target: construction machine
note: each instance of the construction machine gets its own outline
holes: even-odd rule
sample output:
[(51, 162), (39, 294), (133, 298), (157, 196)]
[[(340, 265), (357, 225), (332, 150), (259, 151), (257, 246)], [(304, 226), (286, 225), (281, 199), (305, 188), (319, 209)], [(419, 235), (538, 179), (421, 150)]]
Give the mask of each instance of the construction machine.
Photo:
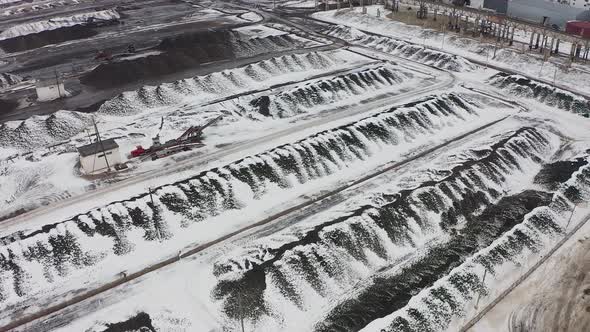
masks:
[[(221, 119), (223, 116), (218, 116), (202, 126), (192, 126), (185, 131), (182, 135), (175, 139), (170, 140), (163, 143), (161, 142), (159, 133), (152, 138), (152, 144), (149, 148), (145, 149), (140, 145), (136, 146), (136, 148), (130, 152), (130, 158), (141, 157), (150, 157), (154, 160), (174, 154), (183, 151), (188, 151), (192, 149), (204, 146), (202, 142), (202, 136), (204, 129), (210, 126)], [(163, 124), (163, 119), (160, 127), (160, 131)]]

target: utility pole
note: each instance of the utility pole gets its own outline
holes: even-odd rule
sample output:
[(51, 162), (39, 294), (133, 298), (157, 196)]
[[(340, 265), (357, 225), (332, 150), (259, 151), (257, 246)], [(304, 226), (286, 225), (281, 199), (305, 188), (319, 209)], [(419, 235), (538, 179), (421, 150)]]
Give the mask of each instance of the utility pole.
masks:
[(442, 41), (441, 50), (445, 49), (444, 48), (445, 37), (446, 29), (444, 23), (442, 25), (442, 30), (443, 34)]
[(575, 210), (577, 206), (577, 204), (575, 204), (573, 209), (572, 210), (570, 217), (567, 224), (565, 228), (565, 231), (567, 231), (567, 229), (573, 217)]
[[(58, 76), (57, 69), (54, 69), (55, 78), (56, 80), (56, 84), (58, 89), (58, 93), (60, 98), (62, 97), (60, 86), (59, 78)], [(64, 94), (65, 96), (65, 93)]]
[(494, 45), (494, 51), (492, 59), (495, 59), (497, 48), (498, 40), (497, 37)]
[[(153, 194), (152, 188), (148, 186), (148, 190), (152, 206), (153, 209), (156, 209), (154, 202), (152, 192)], [(156, 231), (157, 238), (161, 241), (161, 235), (159, 227), (159, 223), (157, 226), (156, 223), (157, 222), (154, 222), (154, 226)], [(154, 221), (156, 221), (155, 219)]]
[[(426, 32), (425, 34), (423, 30), (422, 33), (424, 34), (423, 43), (424, 48), (426, 49)], [(423, 26), (424, 31), (426, 29), (426, 25), (427, 21), (424, 21)]]
[(238, 308), (240, 317), (241, 331), (241, 332), (245, 332), (244, 325), (243, 310), (242, 305), (242, 301), (241, 290), (238, 290)]
[[(476, 302), (475, 309), (477, 310), (481, 295), (481, 289), (478, 293), (478, 297)], [(484, 274), (482, 280), (482, 287), (483, 287), (487, 273), (487, 269), (484, 269)]]
[(93, 142), (92, 140), (90, 130), (89, 132), (86, 128), (85, 131), (87, 133), (89, 140), (89, 144), (92, 144)]
[(108, 172), (111, 172), (111, 170), (105, 150), (104, 145), (101, 139), (99, 131), (94, 117), (92, 118), (94, 127), (96, 132), (97, 139), (101, 147), (106, 163)]
[(556, 65), (554, 74), (553, 83), (553, 84), (555, 88), (556, 80), (556, 79), (558, 67)]

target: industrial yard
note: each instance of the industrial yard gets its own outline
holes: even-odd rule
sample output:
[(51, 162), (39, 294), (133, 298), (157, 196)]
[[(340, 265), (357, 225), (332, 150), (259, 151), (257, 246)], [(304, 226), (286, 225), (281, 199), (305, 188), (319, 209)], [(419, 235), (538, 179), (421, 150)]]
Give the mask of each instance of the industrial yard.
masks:
[(93, 0), (0, 0), (0, 331), (475, 331), (586, 331), (590, 326), (590, 267), (587, 260), (590, 237), (590, 73), (588, 39), (562, 31), (511, 18), (505, 20), (478, 8), (419, 2), (290, 1)]

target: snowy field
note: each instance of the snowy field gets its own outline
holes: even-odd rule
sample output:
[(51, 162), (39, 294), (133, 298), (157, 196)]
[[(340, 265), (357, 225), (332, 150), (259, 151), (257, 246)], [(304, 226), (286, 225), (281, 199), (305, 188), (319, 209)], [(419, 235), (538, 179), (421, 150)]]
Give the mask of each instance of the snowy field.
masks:
[[(559, 121), (543, 110), (513, 117), (487, 130), (476, 139), (469, 138), (442, 150), (439, 155), (421, 159), (345, 193), (341, 199), (324, 206), (321, 213), (302, 212), (275, 225), (252, 231), (230, 244), (216, 246), (202, 255), (182, 261), (116, 293), (109, 292), (84, 305), (95, 310), (61, 329), (101, 331), (107, 323), (126, 320), (142, 312), (149, 313), (153, 325), (162, 330), (206, 330), (233, 329), (238, 326), (235, 290), (242, 290), (242, 299), (251, 311), (245, 323), (248, 330), (328, 330), (337, 325), (357, 330), (340, 315), (364, 317), (354, 324), (367, 324), (373, 315), (362, 308), (376, 308), (371, 295), (383, 293), (380, 289), (405, 278), (415, 268), (424, 269), (424, 264), (448, 264), (445, 247), (457, 248), (454, 254), (471, 255), (443, 278), (413, 297), (404, 305), (398, 304), (412, 283), (400, 287), (391, 307), (383, 307), (391, 313), (362, 329), (379, 331), (403, 322), (418, 324), (412, 312), (428, 313), (428, 325), (435, 330), (455, 330), (473, 306), (475, 290), (483, 287), (490, 296), (520, 275), (514, 272), (533, 263), (559, 238), (571, 206), (564, 191), (570, 185), (588, 193), (587, 166), (583, 166), (551, 196), (540, 189), (553, 184), (537, 179), (545, 164), (558, 159), (573, 160), (580, 157), (586, 165), (588, 155), (578, 153), (575, 147), (559, 152), (566, 134), (557, 130), (562, 124), (570, 125), (578, 119), (572, 114)], [(168, 211), (189, 193), (180, 183), (181, 191), (161, 187), (154, 196), (161, 217), (128, 215), (123, 209), (146, 204), (147, 212), (151, 209), (148, 197), (92, 212), (70, 225), (58, 226), (49, 238), (59, 236), (79, 250), (80, 265), (45, 265), (44, 271), (33, 272), (34, 261), (17, 258), (21, 251), (10, 245), (28, 279), (18, 282), (22, 290), (47, 288), (43, 296), (30, 296), (42, 304), (46, 295), (76, 287), (77, 279), (89, 283), (88, 274), (99, 280), (106, 280), (121, 270), (134, 271), (129, 259), (141, 267), (141, 258), (153, 260), (155, 255), (174, 254), (178, 243), (195, 240), (191, 233), (214, 237), (222, 224), (230, 230), (248, 219), (244, 188), (218, 198), (219, 209), (241, 210), (239, 218), (226, 212), (192, 225), (184, 223), (199, 214), (199, 203), (188, 210)], [(489, 237), (492, 233), (469, 226), (499, 208), (494, 201), (514, 211), (495, 221), (499, 226), (517, 222), (517, 226), (492, 242)], [(267, 187), (261, 173), (255, 172), (257, 179), (251, 198), (266, 206), (264, 197), (286, 189)], [(412, 219), (408, 229), (386, 222), (388, 215)], [(475, 246), (456, 247), (470, 236), (482, 238), (488, 239)], [(201, 179), (191, 185), (202, 186), (214, 179), (225, 181), (224, 177), (206, 173), (206, 183)], [(206, 227), (210, 221), (218, 226), (199, 232), (189, 231), (194, 227)], [(368, 302), (351, 306), (345, 301), (349, 297)], [(19, 243), (31, 245), (41, 239), (30, 238)], [(238, 190), (231, 181), (219, 188)], [(100, 243), (113, 235), (118, 234), (108, 246)], [(481, 278), (486, 267), (491, 271), (483, 284)], [(427, 270), (426, 278), (436, 277), (437, 270)], [(57, 316), (45, 321), (50, 325), (61, 321)], [(154, 220), (140, 227), (139, 219), (135, 218)], [(493, 297), (485, 297), (479, 302), (482, 306)], [(434, 308), (449, 306), (453, 310), (441, 311)], [(233, 202), (219, 201), (221, 197), (231, 197)], [(423, 212), (409, 216), (418, 206)], [(109, 266), (95, 269), (104, 260)], [(266, 288), (258, 288), (261, 277)], [(112, 231), (101, 230), (109, 224)], [(546, 119), (539, 127), (538, 118)], [(525, 239), (526, 246), (516, 243)], [(579, 211), (579, 217), (588, 212)]]
[(282, 3), (281, 5), (282, 7), (297, 8), (315, 8), (316, 4), (316, 0), (296, 0), (294, 1), (287, 1)]
[[(437, 50), (441, 49), (445, 52), (462, 56), (468, 59), (474, 59), (510, 69), (531, 76), (551, 81), (555, 79), (557, 83), (582, 92), (590, 90), (590, 72), (575, 65), (565, 72), (562, 66), (551, 62), (544, 63), (541, 58), (531, 56), (508, 48), (498, 49), (494, 59), (493, 54), (494, 45), (485, 43), (458, 35), (443, 35), (443, 33), (432, 30), (425, 30), (420, 27), (408, 25), (382, 17), (386, 10), (381, 6), (367, 6), (367, 15), (362, 14), (361, 8), (343, 9), (339, 11), (329, 11), (314, 13), (313, 17), (330, 23), (341, 24), (364, 31), (395, 38), (399, 42), (410, 42), (418, 46), (426, 46), (431, 49)], [(356, 42), (363, 43), (368, 42), (364, 39), (375, 39), (375, 37), (362, 36), (362, 32), (352, 36)], [(382, 13), (381, 17), (377, 17), (377, 9)]]
[[(587, 75), (575, 70), (558, 77), (564, 89), (537, 81), (540, 63), (502, 49), (493, 64), (518, 71), (518, 75), (475, 65), (470, 59), (485, 59), (490, 46), (447, 34), (443, 50), (439, 34), (375, 17), (378, 6), (370, 6), (366, 16), (357, 9), (315, 13), (315, 17), (335, 24), (311, 23), (305, 26), (261, 12), (257, 19), (275, 18), (279, 22), (247, 25), (234, 31), (254, 55), (259, 53), (254, 45), (279, 45), (292, 36), (310, 48), (294, 52), (288, 47), (272, 49), (281, 52), (240, 67), (120, 93), (91, 114), (66, 111), (0, 124), (0, 214), (32, 211), (0, 222), (0, 305), (0, 328), (48, 309), (40, 318), (18, 327), (17, 331), (240, 331), (242, 323), (246, 331), (459, 331), (504, 292), (517, 286), (470, 330), (489, 331), (558, 326), (582, 332), (586, 307), (580, 294), (588, 264), (583, 265), (590, 229), (585, 223), (590, 217), (590, 103), (583, 95)], [(75, 148), (88, 142), (87, 131), (94, 117), (104, 138), (116, 138), (128, 170), (106, 177), (91, 177), (81, 173)], [(157, 134), (163, 142), (220, 115), (223, 119), (205, 130), (204, 147), (159, 160), (141, 162), (126, 155), (139, 144), (146, 148)], [(573, 294), (569, 303), (554, 287)], [(519, 280), (539, 265), (527, 281)], [(580, 225), (581, 229), (568, 240), (569, 234)], [(301, 28), (310, 38), (295, 33)], [(72, 303), (56, 310), (65, 300)]]
[[(333, 51), (280, 57), (222, 72), (154, 87), (145, 87), (138, 91), (126, 92), (104, 104), (96, 115), (103, 137), (117, 137), (122, 153), (128, 153), (137, 145), (150, 146), (152, 137), (159, 133), (163, 141), (177, 137), (192, 125), (202, 125), (209, 119), (222, 115), (224, 120), (207, 132), (208, 146), (197, 154), (203, 156), (219, 151), (223, 147), (289, 127), (295, 117), (304, 122), (320, 113), (338, 109), (372, 97), (406, 91), (429, 77), (419, 74), (414, 74), (403, 68), (382, 64), (348, 51)], [(76, 156), (75, 147), (86, 143), (92, 115), (64, 111), (48, 116), (36, 116), (24, 121), (2, 123), (0, 155), (4, 158), (19, 155), (13, 162), (4, 162), (2, 178), (4, 186), (1, 209), (5, 214), (28, 206), (32, 201), (42, 205), (92, 188), (92, 182), (79, 178), (80, 172), (72, 159)], [(123, 179), (163, 166), (160, 162), (134, 164), (135, 160), (130, 165), (133, 173), (120, 175)], [(268, 100), (268, 105), (261, 107), (260, 100)], [(67, 173), (73, 181), (62, 181)], [(317, 98), (308, 98), (308, 94), (317, 94)], [(259, 91), (242, 96), (246, 91)], [(28, 177), (30, 181), (22, 181), (22, 176)], [(359, 77), (367, 83), (355, 81)], [(49, 174), (60, 174), (56, 178)], [(163, 120), (165, 125), (159, 129)]]

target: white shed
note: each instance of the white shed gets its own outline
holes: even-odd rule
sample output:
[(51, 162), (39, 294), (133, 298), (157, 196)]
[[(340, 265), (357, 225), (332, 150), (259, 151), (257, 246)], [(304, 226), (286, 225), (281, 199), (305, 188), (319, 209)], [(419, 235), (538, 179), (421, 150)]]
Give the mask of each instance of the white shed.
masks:
[(78, 147), (78, 150), (80, 157), (81, 166), (87, 174), (100, 173), (108, 170), (108, 167), (112, 168), (116, 165), (121, 163), (121, 158), (118, 145), (114, 139), (108, 139), (101, 142), (96, 142), (84, 146)]
[(64, 83), (62, 81), (58, 81), (54, 80), (44, 80), (36, 82), (36, 89), (37, 97), (38, 101), (49, 101), (61, 98), (66, 96), (66, 91), (64, 87)]

